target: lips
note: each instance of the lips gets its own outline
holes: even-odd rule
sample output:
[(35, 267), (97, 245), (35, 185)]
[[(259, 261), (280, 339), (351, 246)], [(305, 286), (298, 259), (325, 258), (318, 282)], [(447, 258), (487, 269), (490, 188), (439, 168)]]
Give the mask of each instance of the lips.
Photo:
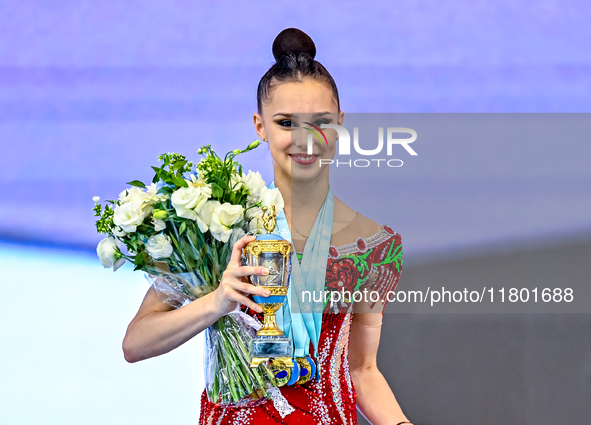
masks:
[(304, 154), (289, 154), (293, 161), (299, 164), (304, 165), (308, 165), (312, 164), (316, 161), (319, 156), (319, 154), (310, 155)]

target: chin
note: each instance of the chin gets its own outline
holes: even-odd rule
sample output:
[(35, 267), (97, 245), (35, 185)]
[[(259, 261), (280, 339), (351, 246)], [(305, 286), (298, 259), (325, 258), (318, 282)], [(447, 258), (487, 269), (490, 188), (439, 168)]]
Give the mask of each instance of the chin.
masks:
[(317, 162), (310, 166), (302, 167), (297, 164), (291, 164), (290, 171), (290, 176), (292, 180), (299, 181), (309, 181), (316, 180), (324, 173), (328, 171), (328, 165), (319, 166), (318, 162)]

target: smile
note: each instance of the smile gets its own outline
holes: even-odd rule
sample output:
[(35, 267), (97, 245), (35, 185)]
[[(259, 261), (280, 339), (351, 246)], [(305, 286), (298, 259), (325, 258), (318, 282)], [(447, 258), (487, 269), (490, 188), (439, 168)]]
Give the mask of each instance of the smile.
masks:
[(313, 164), (320, 155), (318, 154), (311, 155), (303, 154), (289, 154), (293, 161), (299, 164), (306, 165)]

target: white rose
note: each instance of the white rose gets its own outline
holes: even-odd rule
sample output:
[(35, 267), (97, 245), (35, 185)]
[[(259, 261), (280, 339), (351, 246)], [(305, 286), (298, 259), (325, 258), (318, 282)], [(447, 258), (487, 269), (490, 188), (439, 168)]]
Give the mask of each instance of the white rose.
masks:
[(264, 223), (261, 216), (261, 218), (254, 218), (249, 221), (249, 231), (254, 232), (258, 233), (256, 234), (261, 234), (265, 233)]
[(243, 219), (244, 212), (244, 208), (240, 205), (233, 205), (229, 203), (225, 203), (215, 208), (212, 215), (213, 216), (216, 216), (220, 223), (225, 226), (230, 227), (239, 222)]
[(150, 213), (155, 202), (167, 200), (170, 195), (166, 194), (157, 194), (157, 185), (153, 183), (144, 190), (144, 189), (137, 187), (132, 187), (121, 192), (119, 198), (122, 204), (131, 203), (141, 208), (144, 213), (144, 218)]
[(119, 198), (122, 204), (127, 203), (131, 203), (141, 207), (143, 203), (145, 192), (138, 187), (134, 186), (124, 190), (120, 193)]
[(244, 179), (245, 186), (250, 196), (254, 197), (258, 196), (264, 186), (266, 188), (266, 184), (261, 175), (258, 171), (256, 172), (249, 170), (249, 172)]
[(197, 218), (197, 222), (200, 230), (204, 233), (208, 230), (212, 220), (213, 210), (217, 207), (221, 205), (219, 201), (215, 200), (208, 200), (203, 206)]
[(158, 232), (166, 228), (166, 225), (164, 221), (165, 220), (155, 219), (153, 221), (154, 228), (156, 232)]
[(127, 233), (118, 226), (114, 226), (111, 230), (115, 236), (122, 237), (126, 235)]
[(240, 205), (233, 205), (229, 203), (225, 203), (214, 208), (212, 214), (210, 228), (210, 230), (215, 239), (219, 240), (225, 243), (228, 241), (232, 233), (232, 226), (241, 221), (243, 217), (244, 208)]
[(197, 219), (197, 215), (205, 203), (211, 196), (212, 191), (210, 186), (204, 184), (199, 186), (190, 184), (187, 188), (181, 187), (171, 194), (171, 204), (175, 209), (178, 216), (181, 217), (195, 220)]
[(246, 217), (249, 222), (249, 231), (254, 231), (258, 233), (264, 233), (263, 210), (258, 207), (254, 207), (256, 208), (251, 208), (246, 211)]
[(154, 259), (168, 258), (173, 252), (173, 248), (171, 244), (171, 240), (169, 236), (164, 234), (158, 234), (150, 236), (150, 237), (146, 243), (146, 250), (150, 255)]
[(166, 200), (171, 196), (167, 193), (157, 193), (158, 189), (156, 183), (153, 183), (149, 186), (147, 186), (146, 190), (143, 194), (143, 200), (144, 204), (152, 204), (156, 202), (161, 202)]
[(270, 189), (268, 187), (264, 187), (261, 191), (260, 198), (262, 205), (269, 208), (273, 205), (275, 205), (275, 211), (277, 214), (283, 210), (284, 206), (284, 202), (281, 193), (278, 188)]
[(246, 210), (245, 215), (246, 218), (249, 219), (254, 217), (258, 217), (263, 215), (263, 213), (262, 208), (258, 207), (254, 207)]
[(149, 211), (145, 211), (138, 205), (132, 202), (124, 203), (115, 207), (113, 218), (113, 222), (126, 232), (131, 233), (136, 231), (137, 226), (141, 224)]
[(100, 241), (97, 246), (96, 250), (102, 265), (106, 268), (113, 267), (114, 272), (125, 263), (125, 258), (121, 257), (118, 251), (118, 246), (117, 242), (114, 238), (108, 237)]

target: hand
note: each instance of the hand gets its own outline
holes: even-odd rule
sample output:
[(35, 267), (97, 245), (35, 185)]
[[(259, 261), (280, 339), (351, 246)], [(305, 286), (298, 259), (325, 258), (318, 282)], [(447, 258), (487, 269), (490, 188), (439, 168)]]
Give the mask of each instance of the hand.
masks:
[(213, 299), (216, 306), (216, 310), (224, 314), (228, 313), (236, 308), (236, 303), (238, 302), (260, 313), (263, 311), (262, 307), (249, 298), (247, 294), (266, 296), (270, 296), (270, 291), (266, 289), (252, 285), (246, 276), (253, 275), (269, 275), (269, 270), (263, 267), (241, 266), (241, 256), (243, 247), (249, 242), (257, 238), (254, 236), (246, 235), (234, 243), (231, 258), (226, 269), (223, 273), (222, 278), (218, 287), (213, 293)]

